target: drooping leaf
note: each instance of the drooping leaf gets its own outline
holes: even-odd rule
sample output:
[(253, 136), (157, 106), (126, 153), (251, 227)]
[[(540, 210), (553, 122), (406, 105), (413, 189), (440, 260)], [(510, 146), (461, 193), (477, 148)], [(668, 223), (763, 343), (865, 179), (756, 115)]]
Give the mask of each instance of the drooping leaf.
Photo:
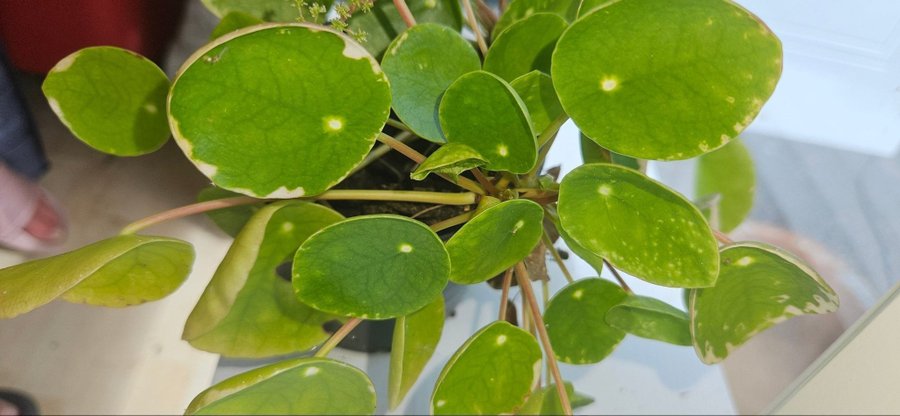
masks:
[(749, 152), (740, 140), (734, 140), (725, 146), (713, 152), (705, 154), (698, 159), (696, 178), (696, 196), (702, 197), (714, 194), (719, 194), (719, 203), (716, 210), (719, 230), (723, 232), (728, 232), (740, 225), (750, 212), (752, 207), (755, 189), (755, 175), (753, 161)]
[(687, 313), (657, 299), (643, 296), (629, 296), (619, 304), (612, 307), (606, 314), (606, 322), (611, 326), (640, 337), (657, 340), (677, 345), (687, 346), (692, 345), (689, 318)]
[(339, 221), (343, 218), (339, 213), (320, 205), (297, 201), (282, 201), (264, 207), (254, 214), (235, 240), (188, 319), (182, 337), (198, 349), (233, 357), (264, 357), (290, 353), (309, 349), (325, 340), (328, 336), (322, 325), (336, 317), (315, 310), (297, 301), (290, 283), (276, 274), (276, 268), (293, 254), (309, 236), (327, 226)]
[(442, 333), (445, 315), (443, 296), (438, 296), (436, 300), (423, 308), (407, 316), (398, 317), (395, 324), (391, 354), (388, 391), (389, 401), (389, 406), (392, 410), (397, 407), (418, 379), (422, 371), (434, 352)]
[(84, 48), (65, 57), (51, 69), (41, 86), (51, 108), (66, 127), (80, 140), (89, 146), (104, 153), (120, 156), (136, 156), (152, 152), (160, 148), (168, 139), (170, 135), (165, 113), (166, 103), (166, 93), (169, 87), (169, 80), (161, 69), (148, 59), (128, 50), (108, 46)]
[[(516, 414), (521, 415), (559, 415), (564, 414), (555, 383), (545, 387), (540, 388), (533, 392), (524, 405), (519, 410)], [(565, 389), (571, 405), (573, 409), (589, 405), (595, 401), (590, 397), (575, 391), (571, 382), (564, 382)]]
[(686, 4), (664, 0), (613, 2), (577, 20), (561, 37), (553, 56), (552, 77), (563, 107), (582, 131), (602, 146), (615, 152), (644, 159), (668, 160), (689, 158), (718, 148), (737, 136), (754, 118), (772, 93), (781, 73), (781, 44), (760, 20), (734, 3), (723, 0), (699, 0)]
[(444, 173), (454, 177), (458, 176), (461, 173), (476, 167), (483, 166), (486, 162), (482, 156), (476, 151), (467, 145), (456, 143), (447, 143), (439, 148), (432, 154), (409, 175), (413, 180), (423, 180), (431, 173)]
[[(242, 12), (263, 20), (273, 22), (295, 22), (300, 16), (300, 10), (295, 2), (291, 0), (202, 0), (203, 4), (214, 14), (219, 17), (224, 17), (230, 13), (235, 12)], [(333, 2), (330, 0), (317, 0), (315, 1), (327, 7)]]
[(210, 36), (210, 40), (213, 40), (236, 30), (262, 23), (262, 19), (247, 13), (239, 11), (232, 11), (223, 16), (217, 26), (213, 30)]
[(535, 166), (537, 155), (537, 146), (531, 120), (524, 104), (510, 85), (495, 75), (482, 71), (475, 71), (462, 76), (447, 89), (440, 103), (439, 114), (442, 130), (448, 142), (465, 144), (476, 150), (488, 160), (487, 169), (498, 171), (508, 171), (514, 173), (527, 173)]
[(532, 71), (517, 78), (510, 83), (525, 104), (532, 122), (533, 131), (537, 134), (539, 134), (549, 127), (552, 122), (564, 114), (563, 110), (552, 84), (552, 81), (549, 75), (538, 71)]
[(495, 74), (509, 82), (533, 70), (537, 70), (546, 74), (550, 73), (551, 56), (558, 38), (569, 25), (560, 15), (549, 13), (536, 13), (514, 23), (498, 37), (493, 42), (485, 58), (484, 65), (484, 70)]
[(588, 250), (606, 259), (614, 266), (634, 276), (658, 285), (674, 287), (708, 287), (714, 284), (718, 271), (718, 246), (706, 221), (696, 207), (672, 190), (634, 170), (610, 164), (587, 164), (573, 170), (561, 182), (558, 206), (561, 225), (572, 239)]
[(160, 237), (129, 235), (120, 235), (60, 255), (31, 261), (0, 270), (0, 318), (11, 318), (39, 307), (59, 297), (71, 302), (110, 307), (121, 307), (135, 305), (163, 298), (178, 288), (190, 272), (194, 256), (192, 245), (183, 241)]
[(497, 39), (504, 31), (515, 23), (528, 17), (536, 13), (545, 12), (558, 14), (570, 22), (574, 20), (579, 6), (581, 2), (580, 0), (516, 0), (511, 2), (505, 12), (501, 15), (492, 32), (492, 38)]
[(461, 284), (472, 284), (482, 282), (509, 268), (529, 255), (540, 240), (542, 232), (543, 210), (539, 204), (523, 199), (502, 202), (484, 210), (467, 223), (454, 234), (446, 244), (447, 250), (450, 254), (451, 268), (450, 281)]
[(451, 358), (439, 376), (431, 400), (431, 413), (436, 415), (449, 414), (496, 414), (511, 413), (524, 404), (525, 400), (539, 379), (541, 368), (541, 351), (535, 338), (530, 334), (505, 322), (494, 322), (474, 334)]
[(296, 253), (293, 266), (293, 281), (296, 294), (300, 301), (320, 310), (338, 315), (372, 319), (384, 319), (406, 315), (419, 310), (439, 296), (446, 284), (450, 273), (450, 259), (439, 237), (421, 222), (394, 215), (370, 215), (351, 218), (328, 227), (309, 238)]
[[(262, 201), (258, 204), (237, 206), (210, 211), (205, 213), (221, 230), (235, 238), (244, 226), (257, 211), (266, 204)], [(202, 202), (241, 196), (240, 194), (212, 186), (201, 189), (198, 194), (197, 201)]]
[(577, 281), (566, 286), (552, 297), (544, 313), (544, 321), (555, 355), (560, 361), (570, 364), (588, 364), (600, 362), (612, 352), (625, 336), (625, 332), (608, 324), (605, 319), (608, 310), (618, 304), (628, 296), (620, 287), (613, 283), (599, 278), (590, 278)]
[(321, 193), (341, 180), (367, 155), (389, 114), (390, 88), (376, 61), (353, 40), (323, 27), (305, 24), (255, 26), (234, 32), (217, 40), (198, 51), (182, 70), (171, 90), (169, 99), (170, 123), (177, 142), (191, 161), (219, 187), (251, 196), (265, 198), (290, 198)]
[(642, 160), (612, 152), (604, 148), (581, 133), (580, 136), (580, 146), (583, 163), (610, 163), (626, 167), (646, 174), (646, 163)]
[(185, 413), (189, 415), (218, 414), (309, 414), (313, 415), (336, 414), (374, 414), (376, 406), (375, 388), (364, 372), (347, 364), (324, 358), (301, 358), (279, 362), (249, 371), (229, 378), (200, 393), (190, 404)]
[(777, 248), (759, 243), (739, 243), (722, 249), (720, 275), (714, 287), (692, 290), (690, 300), (691, 331), (695, 350), (704, 363), (711, 364), (722, 361), (736, 348), (742, 345), (753, 336), (778, 323), (799, 315), (828, 313), (837, 310), (839, 303), (838, 296), (818, 274), (799, 260)]
[[(349, 19), (348, 23), (351, 30), (366, 32), (366, 41), (362, 44), (373, 56), (381, 57), (389, 44), (408, 28), (397, 10), (392, 0), (376, 0), (371, 10), (367, 13), (356, 13)], [(446, 26), (457, 32), (462, 28), (462, 14), (458, 0), (416, 0), (406, 2), (411, 12), (418, 24), (432, 23)]]
[(382, 61), (385, 72), (390, 80), (393, 97), (393, 108), (399, 118), (419, 136), (433, 142), (441, 143), (445, 141), (437, 114), (437, 110), (442, 96), (450, 85), (462, 75), (479, 69), (481, 65), (477, 54), (470, 44), (459, 33), (445, 26), (427, 23), (415, 26), (405, 32), (392, 42)]

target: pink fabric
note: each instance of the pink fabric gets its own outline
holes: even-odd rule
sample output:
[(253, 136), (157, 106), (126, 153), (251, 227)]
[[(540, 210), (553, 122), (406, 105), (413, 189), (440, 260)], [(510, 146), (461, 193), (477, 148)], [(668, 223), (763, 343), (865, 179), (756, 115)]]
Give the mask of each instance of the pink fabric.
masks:
[(40, 186), (22, 177), (0, 162), (0, 245), (23, 251), (39, 251), (52, 243), (39, 240), (23, 230), (33, 216), (40, 198), (45, 195)]

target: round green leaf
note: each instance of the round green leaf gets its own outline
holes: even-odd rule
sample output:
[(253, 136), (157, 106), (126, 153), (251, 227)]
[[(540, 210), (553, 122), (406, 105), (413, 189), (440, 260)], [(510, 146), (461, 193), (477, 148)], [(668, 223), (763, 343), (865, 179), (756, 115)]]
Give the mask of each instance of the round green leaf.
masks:
[(716, 216), (710, 221), (718, 223), (718, 229), (723, 232), (728, 232), (740, 225), (750, 212), (752, 207), (755, 189), (755, 177), (753, 161), (749, 152), (740, 140), (734, 140), (725, 146), (713, 152), (705, 154), (698, 159), (696, 178), (696, 195), (701, 198), (715, 194), (719, 194), (719, 203), (715, 210)]
[(456, 143), (449, 143), (440, 147), (416, 168), (409, 176), (415, 180), (423, 180), (431, 173), (446, 173), (452, 177), (456, 177), (461, 173), (476, 167), (483, 166), (486, 162), (482, 156), (476, 151), (467, 145)]
[(360, 46), (350, 39), (323, 27), (305, 24), (259, 25), (237, 31), (222, 37), (198, 51), (182, 69), (169, 94), (169, 121), (178, 144), (193, 163), (219, 187), (260, 198), (290, 198), (321, 193), (341, 180), (367, 155), (389, 114), (390, 88), (376, 61)]
[(482, 329), (470, 338), (451, 358), (439, 376), (431, 400), (431, 413), (436, 415), (447, 414), (511, 414), (523, 404), (541, 375), (541, 351), (534, 336), (506, 322), (495, 322)]
[(120, 307), (135, 305), (163, 298), (178, 288), (190, 272), (194, 256), (193, 247), (184, 241), (160, 237), (129, 235), (119, 235), (60, 255), (31, 261), (0, 270), (0, 318), (9, 318), (28, 312), (49, 302), (60, 296), (67, 301), (101, 306)]
[(286, 281), (276, 273), (276, 268), (292, 255), (309, 236), (323, 228), (344, 218), (338, 213), (321, 205), (297, 201), (282, 201), (265, 206), (253, 215), (238, 235), (185, 324), (183, 338), (199, 349), (233, 357), (265, 357), (307, 350), (324, 341), (328, 336), (322, 325), (336, 317), (315, 310), (297, 301), (290, 282)]
[(498, 171), (507, 171), (520, 174), (529, 172), (535, 166), (537, 155), (537, 145), (531, 121), (526, 109), (525, 105), (510, 85), (495, 75), (482, 71), (475, 71), (462, 76), (449, 87), (442, 98), (439, 109), (440, 123), (448, 142), (465, 144), (476, 150), (489, 161), (488, 169)]
[(389, 406), (392, 410), (397, 407), (418, 379), (422, 371), (434, 352), (440, 339), (444, 324), (445, 315), (444, 300), (443, 296), (439, 296), (431, 303), (420, 310), (406, 316), (397, 317), (394, 329), (391, 352), (391, 362), (389, 372), (389, 383), (388, 388)]
[(587, 164), (575, 169), (562, 179), (560, 188), (558, 208), (561, 225), (572, 239), (588, 250), (606, 259), (616, 267), (634, 276), (658, 285), (674, 287), (708, 287), (715, 283), (718, 272), (718, 245), (706, 221), (696, 207), (674, 191), (634, 170), (610, 164)]
[(532, 71), (513, 80), (510, 84), (524, 102), (531, 119), (534, 133), (539, 134), (549, 127), (552, 122), (564, 114), (562, 107), (559, 101), (551, 80), (550, 76), (539, 71)]
[(657, 299), (641, 296), (629, 296), (620, 303), (609, 310), (606, 315), (606, 322), (611, 326), (640, 337), (652, 339), (677, 345), (692, 346), (688, 313), (685, 312)]
[(464, 39), (459, 33), (445, 26), (427, 23), (414, 26), (393, 41), (382, 59), (383, 68), (390, 80), (393, 97), (393, 107), (398, 117), (418, 135), (430, 141), (440, 143), (445, 141), (437, 117), (437, 109), (442, 96), (450, 85), (462, 75), (479, 69), (481, 65), (479, 57), (469, 42)]
[[(203, 4), (214, 14), (219, 17), (224, 17), (230, 13), (235, 12), (242, 12), (266, 21), (279, 22), (295, 22), (300, 16), (300, 11), (293, 0), (202, 0)], [(316, 0), (317, 3), (327, 6), (331, 5), (331, 0)]]
[(723, 0), (696, 0), (688, 5), (667, 0), (616, 1), (579, 19), (561, 36), (553, 56), (552, 77), (563, 107), (583, 132), (601, 145), (615, 152), (639, 158), (664, 160), (685, 159), (716, 149), (738, 135), (754, 118), (773, 91), (781, 73), (782, 57), (780, 42), (760, 20), (732, 2)]
[(102, 152), (119, 156), (135, 156), (152, 152), (160, 148), (168, 139), (170, 134), (165, 115), (165, 98), (170, 83), (162, 70), (149, 60), (133, 52), (115, 47), (102, 46), (83, 49), (73, 53), (64, 58), (51, 69), (43, 83), (42, 88), (51, 108), (67, 128), (80, 140), (91, 147)]
[(796, 258), (774, 247), (758, 243), (741, 243), (722, 248), (720, 276), (714, 287), (693, 290), (690, 297), (690, 317), (694, 348), (703, 362), (710, 364), (722, 361), (734, 350), (755, 335), (776, 324), (798, 315), (830, 313), (838, 309), (839, 303), (838, 296), (818, 274)]
[(509, 82), (533, 70), (537, 70), (549, 74), (550, 70), (551, 57), (558, 38), (568, 26), (567, 22), (560, 16), (552, 13), (537, 13), (513, 24), (497, 38), (491, 46), (485, 58), (484, 65), (484, 70), (495, 74)]
[[(381, 57), (388, 46), (397, 36), (406, 30), (407, 26), (398, 12), (392, 0), (376, 0), (368, 13), (355, 13), (348, 21), (349, 27), (352, 31), (365, 33), (365, 41), (363, 45), (373, 56)], [(458, 33), (462, 26), (462, 15), (459, 0), (416, 0), (406, 2), (417, 24), (434, 23), (449, 27)]]
[(374, 414), (376, 406), (375, 388), (364, 372), (347, 364), (325, 358), (302, 358), (278, 362), (229, 378), (200, 393), (190, 404), (185, 413), (189, 415), (198, 414), (277, 414), (281, 415), (302, 414), (320, 415), (331, 414)]
[(543, 230), (543, 210), (540, 205), (528, 200), (508, 200), (486, 209), (460, 228), (446, 244), (452, 266), (449, 280), (461, 284), (471, 284), (483, 282), (495, 276), (528, 256), (540, 240)]
[(450, 261), (447, 252), (438, 236), (421, 222), (394, 215), (372, 215), (355, 217), (325, 228), (305, 241), (297, 252), (293, 263), (293, 281), (296, 294), (300, 301), (320, 310), (338, 315), (372, 319), (385, 319), (409, 314), (432, 302), (446, 286), (450, 271)]
[(515, 23), (528, 17), (536, 13), (545, 12), (554, 13), (563, 17), (566, 21), (570, 21), (574, 20), (581, 0), (516, 0), (511, 2), (494, 27), (492, 34), (493, 39), (497, 39), (504, 31)]
[(600, 362), (612, 352), (625, 336), (625, 332), (608, 324), (605, 319), (608, 310), (621, 302), (628, 296), (620, 287), (611, 282), (597, 278), (590, 278), (577, 281), (568, 285), (552, 297), (544, 313), (544, 321), (555, 355), (560, 361), (571, 364), (588, 364)]

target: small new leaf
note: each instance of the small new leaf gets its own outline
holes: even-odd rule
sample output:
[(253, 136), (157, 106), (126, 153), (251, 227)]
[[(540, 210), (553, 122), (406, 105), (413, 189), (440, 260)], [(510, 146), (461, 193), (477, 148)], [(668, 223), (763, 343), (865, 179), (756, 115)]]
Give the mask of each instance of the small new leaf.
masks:
[(411, 178), (419, 181), (424, 180), (430, 173), (444, 173), (454, 178), (461, 173), (476, 167), (484, 166), (487, 162), (477, 151), (466, 145), (455, 143), (449, 143), (440, 147), (432, 154), (410, 174)]

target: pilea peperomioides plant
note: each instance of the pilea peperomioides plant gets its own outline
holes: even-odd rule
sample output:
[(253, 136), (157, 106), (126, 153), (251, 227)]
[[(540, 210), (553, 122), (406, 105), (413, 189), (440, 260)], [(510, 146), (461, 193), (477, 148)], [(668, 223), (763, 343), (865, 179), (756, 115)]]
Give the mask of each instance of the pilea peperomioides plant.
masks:
[[(752, 14), (728, 0), (515, 0), (499, 12), (481, 2), (447, 0), (327, 3), (205, 0), (223, 18), (213, 40), (185, 62), (172, 83), (150, 60), (111, 46), (82, 49), (59, 62), (42, 86), (53, 110), (80, 140), (101, 151), (122, 157), (156, 151), (171, 135), (191, 162), (216, 185), (200, 193), (201, 202), (135, 222), (114, 237), (62, 255), (0, 270), (0, 317), (12, 318), (60, 297), (68, 301), (118, 307), (156, 300), (174, 291), (189, 273), (194, 251), (187, 242), (137, 234), (155, 223), (205, 212), (236, 238), (186, 323), (183, 338), (197, 348), (235, 357), (264, 357), (315, 350), (314, 356), (283, 361), (229, 379), (198, 395), (186, 413), (372, 413), (375, 408), (375, 391), (366, 373), (326, 356), (360, 321), (396, 318), (388, 393), (391, 407), (397, 406), (419, 376), (439, 340), (444, 322), (443, 288), (450, 282), (469, 285), (492, 281), (501, 289), (500, 319), (476, 332), (447, 362), (432, 392), (431, 411), (436, 414), (505, 413), (572, 413), (572, 407), (589, 402), (561, 378), (558, 363), (589, 364), (604, 360), (627, 334), (693, 347), (703, 363), (717, 363), (755, 334), (792, 316), (835, 311), (838, 296), (815, 272), (787, 253), (761, 243), (734, 243), (724, 236), (747, 216), (754, 187), (752, 160), (737, 138), (773, 92), (782, 69), (780, 41)], [(646, 161), (698, 158), (698, 195), (694, 202), (644, 175)], [(584, 164), (558, 180), (542, 166), (561, 126), (570, 118), (580, 130)], [(630, 291), (618, 270), (654, 284), (687, 289), (687, 311)], [(530, 284), (548, 279), (542, 261), (555, 258), (570, 283), (541, 306)], [(553, 244), (558, 237), (596, 270), (597, 276), (573, 279)], [(357, 190), (354, 184), (381, 162), (398, 176)], [(507, 321), (511, 285), (518, 285), (524, 301), (522, 326)], [(289, 282), (277, 273), (288, 259), (292, 263)], [(336, 319), (344, 324), (331, 335), (322, 325)], [(618, 283), (598, 277), (605, 268)], [(465, 21), (474, 41), (461, 35)]]

